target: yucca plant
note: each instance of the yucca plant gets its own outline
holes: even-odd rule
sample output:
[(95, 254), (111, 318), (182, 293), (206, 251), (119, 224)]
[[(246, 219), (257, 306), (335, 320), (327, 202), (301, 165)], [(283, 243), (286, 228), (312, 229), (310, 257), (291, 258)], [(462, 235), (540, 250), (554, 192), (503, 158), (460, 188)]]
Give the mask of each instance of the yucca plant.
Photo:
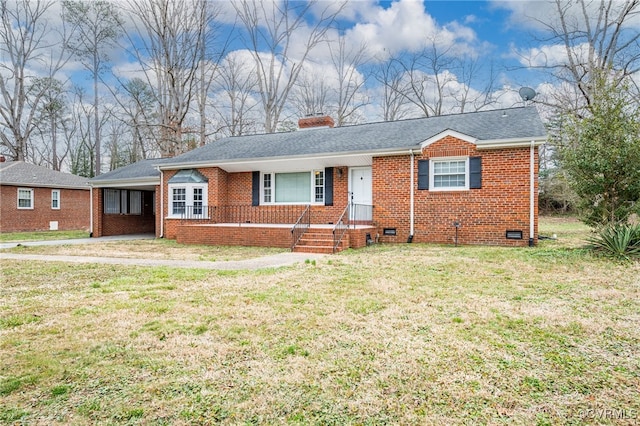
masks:
[(594, 248), (606, 256), (623, 260), (640, 259), (640, 224), (633, 225), (625, 223), (616, 223), (604, 227), (599, 230), (596, 236), (589, 239)]

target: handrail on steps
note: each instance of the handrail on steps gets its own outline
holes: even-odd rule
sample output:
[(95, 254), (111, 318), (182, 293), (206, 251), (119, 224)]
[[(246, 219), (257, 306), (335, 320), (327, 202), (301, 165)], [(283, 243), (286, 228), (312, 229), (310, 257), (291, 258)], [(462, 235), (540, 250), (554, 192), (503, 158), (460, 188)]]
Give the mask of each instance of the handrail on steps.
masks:
[(310, 209), (311, 205), (307, 205), (305, 209), (295, 223), (291, 230), (292, 237), (292, 241), (291, 250), (293, 251), (296, 245), (300, 240), (302, 236), (307, 230), (310, 226), (311, 220)]
[(333, 253), (337, 252), (337, 248), (341, 242), (347, 230), (349, 225), (344, 222), (345, 217), (348, 217), (348, 214), (350, 205), (349, 202), (338, 219), (335, 224), (332, 231), (333, 237)]

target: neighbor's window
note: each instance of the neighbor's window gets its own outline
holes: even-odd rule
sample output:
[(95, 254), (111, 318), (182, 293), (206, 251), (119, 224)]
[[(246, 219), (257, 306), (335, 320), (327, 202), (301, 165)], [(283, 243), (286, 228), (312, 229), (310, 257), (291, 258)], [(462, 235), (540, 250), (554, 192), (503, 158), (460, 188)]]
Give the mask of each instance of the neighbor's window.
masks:
[(315, 203), (320, 203), (324, 202), (324, 171), (314, 171), (287, 173), (267, 173), (263, 175), (263, 203), (286, 203), (290, 204)]
[(469, 189), (468, 182), (468, 159), (464, 158), (460, 159), (435, 160), (432, 160), (430, 169), (431, 173), (430, 180), (431, 178), (430, 187), (434, 190), (462, 190)]
[(19, 188), (17, 194), (17, 205), (18, 209), (34, 209), (34, 190), (29, 188)]
[(51, 195), (51, 208), (54, 209), (60, 209), (60, 190), (52, 190)]

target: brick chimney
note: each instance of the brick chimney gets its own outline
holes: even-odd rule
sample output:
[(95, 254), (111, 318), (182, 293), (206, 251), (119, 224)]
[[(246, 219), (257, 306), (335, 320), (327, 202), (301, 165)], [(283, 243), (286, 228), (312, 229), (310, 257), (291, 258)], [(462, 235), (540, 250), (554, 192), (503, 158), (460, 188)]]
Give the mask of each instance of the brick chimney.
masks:
[(301, 118), (299, 119), (298, 124), (299, 129), (324, 128), (328, 127), (333, 128), (335, 124), (334, 120), (328, 114), (323, 116), (312, 116)]
[(0, 163), (6, 162), (6, 157), (2, 155), (0, 155)]

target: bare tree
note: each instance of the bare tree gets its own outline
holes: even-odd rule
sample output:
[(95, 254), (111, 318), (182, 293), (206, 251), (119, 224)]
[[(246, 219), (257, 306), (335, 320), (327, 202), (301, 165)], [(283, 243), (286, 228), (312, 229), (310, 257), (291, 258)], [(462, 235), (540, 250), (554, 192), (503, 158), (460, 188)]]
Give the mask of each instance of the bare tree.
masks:
[(100, 0), (88, 2), (84, 1), (63, 0), (63, 6), (66, 12), (64, 18), (73, 25), (75, 30), (72, 37), (67, 46), (80, 61), (84, 67), (91, 75), (93, 82), (93, 102), (94, 124), (93, 135), (95, 148), (95, 172), (97, 176), (101, 173), (101, 136), (99, 102), (99, 79), (109, 60), (107, 50), (114, 46), (122, 31), (121, 26), (123, 22), (116, 4), (108, 1)]
[(74, 98), (72, 104), (71, 119), (70, 121), (74, 124), (65, 130), (70, 148), (71, 173), (81, 176), (90, 177), (95, 176), (95, 146), (92, 142), (90, 133), (93, 126), (93, 121), (92, 106), (84, 101), (85, 96), (83, 88), (74, 87)]
[[(451, 95), (455, 101), (455, 105), (456, 111), (462, 113), (472, 111), (478, 111), (496, 104), (499, 100), (500, 94), (496, 87), (496, 82), (497, 76), (494, 71), (493, 62), (488, 60), (488, 70), (486, 70), (480, 59), (467, 57), (460, 61), (458, 69), (458, 76), (457, 80), (460, 84)], [(478, 85), (478, 89), (473, 87)]]
[(366, 81), (365, 77), (357, 70), (368, 61), (366, 54), (367, 49), (365, 45), (353, 48), (348, 48), (345, 40), (342, 36), (335, 45), (330, 44), (331, 60), (334, 67), (337, 73), (338, 83), (336, 90), (336, 126), (342, 126), (354, 123), (358, 121), (355, 117), (356, 113), (368, 103), (368, 97), (362, 92)]
[(254, 112), (256, 105), (254, 98), (258, 84), (253, 67), (249, 67), (237, 54), (231, 53), (225, 57), (218, 70), (216, 87), (224, 98), (224, 102), (217, 102), (214, 106), (221, 122), (220, 130), (232, 136), (237, 136), (255, 132), (256, 118)]
[(159, 128), (159, 144), (162, 155), (171, 156), (184, 152), (187, 148), (183, 141), (183, 134), (190, 129), (185, 128), (187, 115), (193, 107), (198, 81), (198, 65), (202, 57), (202, 45), (206, 38), (203, 34), (206, 30), (205, 25), (209, 20), (201, 15), (209, 10), (198, 0), (191, 0), (179, 2), (171, 0), (150, 0), (143, 2), (131, 0), (129, 6), (136, 19), (133, 23), (137, 33), (127, 35), (134, 47), (133, 53), (140, 63), (148, 84), (152, 87), (158, 110)]
[(199, 73), (198, 84), (197, 100), (199, 116), (199, 145), (202, 146), (206, 144), (209, 137), (219, 129), (207, 131), (207, 124), (209, 121), (207, 111), (209, 93), (218, 71), (220, 60), (223, 56), (227, 48), (230, 37), (228, 37), (224, 43), (220, 43), (218, 38), (219, 32), (218, 26), (216, 20), (220, 13), (219, 3), (207, 1), (201, 1), (199, 5), (199, 9), (200, 24), (203, 29), (201, 33), (202, 41), (200, 45), (200, 56), (198, 64)]
[(453, 44), (443, 46), (432, 36), (428, 41), (428, 45), (420, 52), (404, 57), (400, 57), (395, 59), (405, 71), (407, 80), (406, 91), (407, 100), (418, 108), (424, 117), (442, 115), (447, 97), (446, 86), (457, 79), (454, 74), (450, 71), (456, 67), (456, 60), (452, 50)]
[(67, 108), (65, 91), (62, 82), (58, 80), (47, 78), (36, 80), (34, 84), (36, 87), (42, 85), (47, 89), (38, 108), (36, 121), (39, 132), (45, 140), (50, 140), (51, 144), (43, 143), (43, 158), (46, 158), (52, 169), (58, 171), (60, 170), (60, 163), (58, 141), (58, 131), (64, 120)]
[(546, 14), (544, 18), (530, 17), (543, 27), (546, 37), (538, 40), (548, 45), (561, 45), (564, 49), (565, 57), (563, 61), (544, 56), (544, 49), (536, 58), (529, 58), (529, 67), (547, 70), (560, 84), (561, 90), (554, 94), (550, 101), (562, 110), (575, 112), (582, 107), (590, 108), (596, 95), (593, 91), (599, 86), (593, 82), (601, 71), (607, 70), (613, 86), (621, 84), (628, 77), (640, 72), (640, 33), (631, 23), (640, 17), (640, 0), (578, 0), (570, 2), (562, 0), (553, 0), (554, 13)]
[(66, 38), (63, 29), (51, 28), (47, 15), (55, 5), (55, 1), (16, 1), (0, 0), (0, 55), (3, 59), (0, 63), (0, 93), (2, 97), (0, 104), (0, 143), (12, 159), (22, 161), (27, 159), (29, 138), (37, 126), (36, 113), (50, 87), (45, 84), (34, 84), (36, 79), (45, 77), (51, 80), (69, 59), (65, 50), (60, 48)]
[(322, 72), (316, 71), (314, 67), (310, 65), (300, 73), (292, 91), (291, 103), (297, 111), (298, 116), (304, 117), (324, 113), (329, 113), (328, 98), (330, 87), (327, 77)]
[(131, 146), (129, 153), (129, 162), (132, 163), (142, 159), (148, 158), (149, 154), (159, 154), (159, 146), (156, 144), (158, 139), (154, 133), (154, 124), (157, 118), (155, 110), (155, 98), (152, 88), (143, 80), (139, 78), (134, 78), (122, 84), (122, 88), (126, 94), (116, 94), (114, 98), (120, 106), (120, 120), (127, 124), (127, 126), (132, 135)]
[[(276, 131), (280, 117), (286, 105), (295, 83), (311, 51), (325, 39), (325, 35), (343, 6), (336, 7), (330, 2), (324, 4), (317, 1), (301, 2), (285, 0), (278, 2), (264, 2), (256, 0), (238, 0), (233, 3), (239, 19), (246, 31), (245, 44), (250, 51), (256, 64), (257, 77), (263, 110), (265, 131), (269, 133)], [(312, 9), (319, 12), (312, 27), (306, 26)], [(300, 48), (294, 53), (294, 46)]]
[(382, 117), (383, 121), (393, 121), (405, 118), (408, 114), (407, 106), (408, 102), (407, 99), (408, 95), (404, 75), (404, 69), (395, 61), (381, 61), (374, 74), (375, 79), (381, 84), (380, 89), (382, 93), (380, 97), (381, 101)]

